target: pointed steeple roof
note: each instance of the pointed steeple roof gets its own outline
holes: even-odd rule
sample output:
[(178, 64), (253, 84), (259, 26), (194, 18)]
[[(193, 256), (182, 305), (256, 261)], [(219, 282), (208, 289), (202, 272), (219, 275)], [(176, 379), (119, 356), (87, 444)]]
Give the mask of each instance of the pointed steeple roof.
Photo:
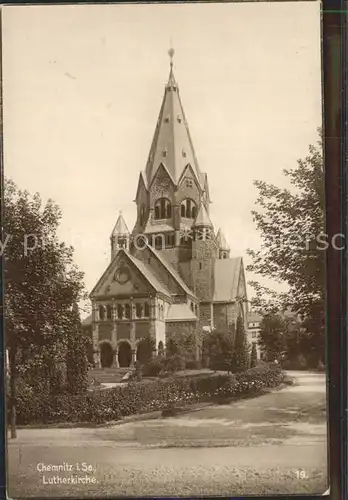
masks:
[(198, 183), (203, 189), (202, 180), (202, 174), (199, 168), (181, 101), (178, 86), (174, 76), (173, 65), (172, 59), (174, 54), (174, 50), (170, 49), (169, 53), (171, 60), (169, 77), (165, 87), (165, 91), (147, 163), (145, 173), (148, 185), (150, 185), (158, 169), (162, 163), (170, 175), (174, 183), (177, 185), (181, 175), (186, 166), (190, 164)]
[(193, 227), (213, 227), (213, 225), (208, 214), (204, 204), (205, 203), (201, 202), (199, 210), (197, 216), (193, 225)]
[(227, 242), (224, 234), (221, 229), (219, 229), (216, 236), (216, 242), (218, 246), (221, 250), (230, 250), (230, 248)]
[(129, 235), (129, 231), (125, 221), (123, 217), (121, 210), (111, 235), (112, 236)]

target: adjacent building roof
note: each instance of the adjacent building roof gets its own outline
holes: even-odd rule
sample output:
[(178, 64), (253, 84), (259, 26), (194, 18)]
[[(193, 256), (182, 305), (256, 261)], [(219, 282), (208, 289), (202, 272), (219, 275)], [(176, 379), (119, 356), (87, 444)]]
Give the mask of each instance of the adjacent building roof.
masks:
[(262, 321), (262, 317), (259, 313), (250, 311), (252, 312), (250, 312), (248, 313), (247, 318), (248, 323), (259, 323)]
[(242, 257), (235, 257), (237, 258), (221, 259), (214, 260), (214, 291), (213, 302), (232, 302), (236, 300), (238, 291), (239, 278), (242, 267)]
[(180, 303), (176, 304), (171, 304), (168, 311), (166, 319), (166, 321), (197, 321), (198, 318), (186, 303)]

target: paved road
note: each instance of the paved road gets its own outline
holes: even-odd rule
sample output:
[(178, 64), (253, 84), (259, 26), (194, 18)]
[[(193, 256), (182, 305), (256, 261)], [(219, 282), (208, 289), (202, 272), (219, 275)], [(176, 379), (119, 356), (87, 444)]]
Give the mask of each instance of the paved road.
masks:
[[(325, 379), (323, 375), (295, 372), (297, 385), (263, 396), (229, 405), (212, 406), (175, 418), (131, 422), (111, 427), (94, 429), (19, 429), (17, 441), (9, 442), (10, 494), (12, 498), (36, 496), (111, 496), (142, 495), (157, 496), (230, 495), (297, 493), (320, 494), (326, 490), (326, 444)], [(61, 483), (64, 479), (78, 482), (70, 484), (49, 484), (53, 481)], [(48, 471), (50, 464), (66, 470)]]

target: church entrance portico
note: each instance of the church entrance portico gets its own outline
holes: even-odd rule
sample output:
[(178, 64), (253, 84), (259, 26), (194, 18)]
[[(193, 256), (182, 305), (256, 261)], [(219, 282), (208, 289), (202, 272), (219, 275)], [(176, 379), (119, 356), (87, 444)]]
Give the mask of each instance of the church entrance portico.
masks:
[(113, 365), (113, 361), (114, 353), (111, 344), (107, 342), (104, 342), (100, 344), (100, 362), (101, 368), (109, 368)]
[(128, 341), (123, 341), (118, 344), (118, 363), (120, 368), (127, 367), (131, 366), (132, 358), (132, 351), (131, 346)]

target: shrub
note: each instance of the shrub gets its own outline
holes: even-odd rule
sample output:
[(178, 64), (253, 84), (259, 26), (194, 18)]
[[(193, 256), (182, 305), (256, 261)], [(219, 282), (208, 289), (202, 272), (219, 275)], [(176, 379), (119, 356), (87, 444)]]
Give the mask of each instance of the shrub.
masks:
[(165, 358), (165, 364), (164, 366), (166, 371), (170, 373), (174, 373), (175, 372), (184, 370), (186, 364), (185, 357), (180, 354), (174, 354)]
[(156, 356), (143, 365), (142, 370), (142, 375), (146, 377), (146, 376), (151, 377), (157, 377), (164, 370), (165, 366), (165, 358), (161, 356)]
[(243, 323), (242, 315), (238, 315), (237, 321), (234, 346), (231, 363), (232, 372), (241, 372), (247, 370), (249, 366), (249, 356), (248, 345)]
[(295, 360), (285, 360), (283, 363), (283, 368), (287, 370), (306, 370), (308, 367), (306, 358), (301, 354), (297, 356)]
[(130, 382), (125, 386), (119, 386), (109, 390), (96, 391), (74, 395), (69, 394), (61, 396), (53, 397), (47, 392), (39, 392), (24, 384), (20, 387), (18, 399), (18, 424), (70, 422), (81, 422), (100, 423), (113, 420), (117, 420), (125, 416), (157, 410), (165, 410), (164, 414), (169, 415), (172, 410), (186, 404), (201, 401), (209, 401), (226, 402), (239, 397), (260, 393), (264, 388), (277, 386), (282, 380), (283, 375), (279, 366), (262, 365), (233, 375), (225, 374), (211, 374), (193, 377), (172, 377), (168, 379), (148, 382)]
[(202, 368), (202, 365), (200, 361), (198, 360), (189, 360), (187, 361), (186, 362), (186, 369), (188, 369), (197, 370)]

